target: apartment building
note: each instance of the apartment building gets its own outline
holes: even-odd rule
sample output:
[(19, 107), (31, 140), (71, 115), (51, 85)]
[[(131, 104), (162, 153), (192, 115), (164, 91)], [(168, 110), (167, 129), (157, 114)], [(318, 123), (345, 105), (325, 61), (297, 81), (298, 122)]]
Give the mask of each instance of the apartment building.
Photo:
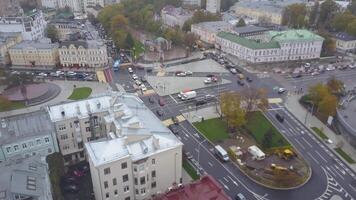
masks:
[(22, 40), (22, 35), (20, 32), (12, 33), (8, 33), (0, 32), (0, 65), (6, 65), (10, 64), (11, 60), (10, 61), (9, 48), (21, 42)]
[(170, 27), (174, 27), (178, 26), (178, 27), (182, 28), (185, 22), (193, 16), (193, 12), (182, 8), (180, 7), (177, 8), (173, 6), (169, 5), (162, 8), (161, 13), (161, 18), (164, 25)]
[(344, 53), (348, 52), (355, 53), (356, 47), (356, 37), (343, 32), (333, 35), (336, 42), (336, 50), (340, 52)]
[(108, 62), (107, 49), (105, 44), (101, 41), (97, 40), (79, 40), (77, 41), (66, 41), (61, 43), (59, 49), (59, 56), (60, 64), (64, 67), (90, 67), (94, 68), (107, 66)]
[(221, 8), (221, 0), (206, 0), (206, 10), (211, 13), (219, 13)]
[(107, 138), (86, 143), (85, 147), (88, 157), (95, 196), (96, 200), (137, 200), (150, 199), (152, 195), (164, 192), (170, 187), (181, 183), (182, 161), (182, 144), (143, 103), (136, 95), (120, 94), (111, 100), (111, 107), (108, 115), (104, 117), (104, 121), (106, 128)]
[(21, 32), (24, 40), (36, 40), (40, 39), (44, 37), (45, 30), (47, 22), (46, 22), (43, 14), (42, 11), (36, 9), (26, 15), (22, 16), (14, 17), (0, 17), (0, 28), (1, 32), (11, 32), (9, 33), (17, 32)]
[(271, 31), (267, 32), (264, 40), (249, 39), (245, 37), (240, 37), (233, 33), (223, 32), (218, 33), (216, 40), (216, 47), (222, 50), (222, 51), (233, 55), (248, 62), (254, 63), (277, 62), (281, 61), (300, 60), (316, 59), (320, 58), (322, 44), (324, 39), (320, 36), (306, 30), (289, 30), (285, 31)]
[(81, 31), (81, 23), (75, 22), (77, 21), (61, 19), (57, 19), (50, 22), (50, 25), (52, 25), (55, 27), (56, 27), (58, 33), (58, 37), (60, 41), (66, 40), (70, 40), (70, 36), (76, 33), (82, 32)]
[(227, 22), (223, 21), (214, 21), (210, 22), (203, 22), (195, 24), (192, 24), (191, 28), (191, 32), (195, 34), (201, 41), (211, 44), (214, 44), (217, 33), (224, 31), (228, 32), (231, 31), (231, 30), (233, 26)]
[(201, 5), (201, 0), (182, 0), (182, 4), (185, 6), (200, 7)]
[(0, 163), (10, 160), (14, 160), (22, 158), (26, 158), (37, 155), (42, 157), (46, 157), (46, 156), (55, 152), (59, 152), (56, 135), (54, 128), (51, 122), (47, 113), (43, 111), (38, 111), (29, 113), (17, 115), (0, 119), (1, 126), (0, 127), (0, 146), (1, 150), (0, 155)]
[(13, 160), (0, 163), (0, 169), (1, 173), (0, 180), (0, 199), (3, 200), (52, 200), (51, 184), (49, 178), (48, 172), (49, 172), (47, 164), (45, 160), (38, 156), (34, 156), (29, 158)]
[(37, 66), (44, 67), (42, 66), (48, 67), (52, 67), (57, 66), (59, 62), (58, 53), (58, 43), (49, 43), (51, 42), (46, 40), (44, 41), (23, 41), (20, 43), (13, 46), (9, 49), (9, 53), (12, 65), (15, 66), (21, 66), (32, 67)]

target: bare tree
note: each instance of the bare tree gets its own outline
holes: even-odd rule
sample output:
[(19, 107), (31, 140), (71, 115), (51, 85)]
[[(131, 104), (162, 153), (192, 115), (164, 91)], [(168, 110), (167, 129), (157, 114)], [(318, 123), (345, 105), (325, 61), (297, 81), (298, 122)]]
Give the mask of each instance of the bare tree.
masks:
[(245, 88), (241, 93), (242, 100), (244, 101), (245, 109), (247, 113), (252, 111), (256, 109), (260, 109), (264, 111), (268, 106), (267, 92), (266, 89), (262, 88), (257, 88), (252, 87), (248, 88)]

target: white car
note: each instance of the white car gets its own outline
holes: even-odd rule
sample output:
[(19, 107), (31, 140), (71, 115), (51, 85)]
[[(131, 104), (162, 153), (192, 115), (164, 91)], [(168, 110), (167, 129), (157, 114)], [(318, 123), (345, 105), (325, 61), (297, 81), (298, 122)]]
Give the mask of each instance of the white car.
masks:
[(186, 73), (185, 71), (186, 75), (192, 75), (194, 73), (191, 71), (186, 71)]
[(133, 74), (132, 77), (134, 80), (138, 79), (138, 76), (135, 74)]
[(147, 91), (147, 89), (145, 85), (143, 83), (140, 87), (143, 92), (146, 91)]
[(321, 74), (319, 72), (315, 71), (310, 74), (313, 76), (315, 76)]
[(285, 92), (287, 90), (284, 88), (279, 88), (278, 91), (279, 94), (281, 94)]
[(176, 76), (181, 77), (183, 77), (187, 75), (186, 72), (179, 72), (181, 73), (177, 73)]
[(208, 84), (212, 83), (212, 79), (210, 78), (208, 78), (203, 81), (205, 82), (203, 83)]
[(128, 72), (131, 73), (133, 73), (133, 69), (132, 68), (128, 68)]
[(354, 65), (350, 64), (349, 67), (350, 69), (354, 69), (356, 66), (356, 65)]
[(41, 72), (37, 75), (44, 77), (47, 77), (49, 75), (47, 73)]
[(335, 67), (331, 65), (329, 65), (326, 69), (327, 71), (331, 71), (335, 70)]
[(329, 144), (332, 144), (334, 142), (330, 139), (326, 139), (325, 142)]
[(59, 76), (62, 75), (66, 74), (62, 71), (56, 71), (56, 75), (57, 73)]
[(138, 86), (140, 86), (142, 84), (139, 80), (135, 80), (135, 84)]
[(230, 68), (230, 71), (232, 74), (236, 74), (237, 72), (238, 71), (234, 68)]

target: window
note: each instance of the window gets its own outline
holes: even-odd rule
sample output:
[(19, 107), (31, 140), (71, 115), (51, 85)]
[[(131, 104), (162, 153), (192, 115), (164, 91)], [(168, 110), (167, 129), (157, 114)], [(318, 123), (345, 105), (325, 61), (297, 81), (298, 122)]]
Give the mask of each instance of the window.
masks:
[(155, 178), (156, 176), (156, 171), (154, 169), (151, 173), (152, 178)]
[(106, 198), (109, 198), (109, 193), (106, 193)]
[(125, 200), (130, 200), (130, 197), (126, 197)]
[(152, 159), (152, 164), (155, 165), (155, 159)]
[(129, 192), (129, 186), (124, 186), (124, 192)]
[(110, 174), (111, 173), (110, 168), (105, 168), (104, 171), (104, 175)]
[(134, 166), (134, 172), (137, 172), (137, 166)]
[(86, 132), (90, 132), (90, 127), (86, 127)]
[(141, 190), (141, 194), (144, 195), (145, 193), (145, 188), (142, 188)]
[(106, 181), (104, 181), (104, 187), (105, 189), (108, 188), (108, 182)]
[(127, 162), (123, 162), (125, 163), (121, 163), (121, 167), (122, 169), (126, 169), (127, 167)]
[(41, 140), (40, 139), (36, 139), (36, 145), (40, 145), (41, 144)]
[(11, 151), (11, 147), (6, 147), (7, 154), (8, 153), (12, 152)]
[(151, 184), (151, 188), (156, 188), (156, 182), (152, 182)]
[(137, 189), (135, 189), (135, 193), (138, 195), (139, 194), (139, 190)]
[(58, 125), (58, 130), (62, 131), (66, 129), (66, 127), (63, 123), (62, 125)]
[(65, 150), (69, 149), (71, 147), (68, 145), (63, 145), (62, 149)]
[(113, 185), (117, 185), (117, 179), (115, 178), (113, 178)]
[(50, 141), (48, 137), (45, 137), (45, 143), (49, 143), (49, 141)]
[(29, 147), (30, 147), (34, 146), (34, 142), (32, 141), (29, 142)]
[(122, 175), (123, 181), (124, 182), (128, 181), (128, 174), (127, 174), (123, 176)]
[(118, 194), (118, 190), (114, 190), (114, 195), (117, 196)]
[(136, 176), (134, 179), (135, 186), (136, 185), (138, 185), (138, 180)]
[(26, 149), (27, 148), (27, 144), (25, 143), (23, 143), (22, 146), (23, 149)]
[(144, 164), (143, 164), (139, 166), (139, 171), (143, 171), (144, 169)]
[(14, 145), (14, 151), (18, 151), (19, 147), (18, 145)]
[(140, 183), (141, 185), (145, 184), (145, 177), (144, 176), (140, 178)]

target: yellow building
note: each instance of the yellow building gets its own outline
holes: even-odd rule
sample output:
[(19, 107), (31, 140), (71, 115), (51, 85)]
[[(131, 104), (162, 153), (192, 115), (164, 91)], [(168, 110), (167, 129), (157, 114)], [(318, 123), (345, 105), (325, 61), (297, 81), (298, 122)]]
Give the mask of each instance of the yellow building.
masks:
[(5, 65), (10, 64), (10, 58), (8, 50), (11, 47), (21, 42), (22, 40), (22, 34), (18, 32), (16, 33), (8, 33), (0, 32), (0, 65)]
[(10, 58), (13, 66), (22, 66), (26, 67), (39, 66), (47, 66), (52, 67), (57, 65), (59, 61), (58, 54), (58, 44), (56, 43), (53, 44), (45, 42), (24, 41), (14, 46), (9, 49)]

